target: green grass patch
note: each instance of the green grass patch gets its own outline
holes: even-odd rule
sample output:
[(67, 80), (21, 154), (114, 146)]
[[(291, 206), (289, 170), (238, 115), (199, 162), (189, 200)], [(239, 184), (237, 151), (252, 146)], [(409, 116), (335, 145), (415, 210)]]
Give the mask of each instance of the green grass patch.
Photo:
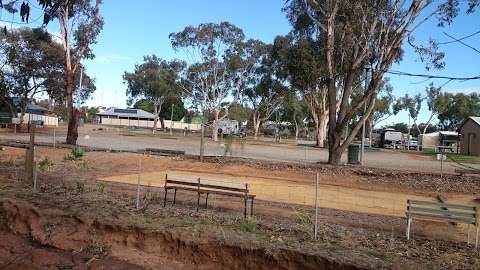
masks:
[[(447, 155), (447, 160), (457, 163), (464, 164), (462, 163), (476, 164), (480, 164), (480, 156), (472, 156), (459, 154), (453, 153), (445, 153), (446, 157)], [(432, 149), (428, 149), (421, 152), (419, 153), (430, 156), (434, 159), (436, 159), (436, 154), (437, 156), (438, 152), (436, 152)]]

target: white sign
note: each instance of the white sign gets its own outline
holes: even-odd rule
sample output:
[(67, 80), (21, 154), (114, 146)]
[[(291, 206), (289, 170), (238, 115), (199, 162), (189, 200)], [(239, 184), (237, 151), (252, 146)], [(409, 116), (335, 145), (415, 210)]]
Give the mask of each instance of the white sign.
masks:
[(440, 160), (438, 161), (443, 160), (443, 161), (447, 160), (447, 155), (443, 154), (437, 154), (437, 160)]

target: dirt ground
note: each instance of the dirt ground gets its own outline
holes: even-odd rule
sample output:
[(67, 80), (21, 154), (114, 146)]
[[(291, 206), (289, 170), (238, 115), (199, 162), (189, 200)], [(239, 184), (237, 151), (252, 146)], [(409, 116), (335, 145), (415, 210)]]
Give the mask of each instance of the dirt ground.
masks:
[[(126, 206), (129, 216), (135, 198), (136, 184), (140, 174), (142, 203), (151, 219), (159, 213), (174, 211), (175, 218), (193, 217), (196, 222), (205, 222), (205, 215), (214, 220), (221, 220), (220, 225), (215, 221), (214, 226), (223, 226), (234, 221), (235, 226), (245, 226), (241, 220), (243, 206), (240, 200), (215, 196), (209, 202), (209, 210), (203, 210), (195, 215), (195, 196), (187, 192), (179, 193), (178, 205), (161, 208), (163, 180), (166, 174), (238, 183), (248, 183), (258, 200), (255, 205), (256, 225), (260, 231), (267, 230), (269, 237), (292, 238), (290, 245), (310, 245), (311, 229), (308, 225), (311, 221), (313, 211), (316, 173), (320, 173), (320, 208), (322, 243), (339, 243), (341, 252), (359, 250), (354, 265), (369, 268), (394, 268), (393, 263), (406, 262), (428, 266), (432, 257), (447, 255), (451, 263), (442, 262), (444, 267), (448, 268), (461, 260), (465, 268), (475, 268), (480, 261), (479, 254), (464, 243), (466, 236), (464, 227), (432, 222), (414, 221), (414, 241), (406, 242), (403, 235), (405, 228), (404, 212), (407, 199), (436, 200), (439, 196), (450, 203), (478, 205), (480, 179), (469, 176), (447, 176), (442, 178), (434, 174), (404, 173), (363, 169), (356, 167), (331, 167), (319, 164), (304, 166), (281, 163), (234, 159), (220, 160), (214, 159), (201, 163), (187, 157), (162, 157), (123, 153), (88, 152), (82, 159), (74, 161), (64, 161), (64, 157), (70, 150), (37, 147), (36, 158), (39, 163), (48, 159), (48, 163), (39, 174), (40, 194), (33, 198), (14, 182), (9, 182), (20, 170), (24, 149), (8, 148), (0, 152), (0, 191), (16, 190), (8, 198), (31, 201), (38, 205), (42, 200), (51, 201), (46, 209), (60, 207), (67, 215), (71, 215), (71, 207), (53, 202), (58, 194), (69, 193), (55, 187), (54, 183), (71, 183), (73, 192), (88, 190), (96, 194), (101, 190), (103, 199), (113, 197), (120, 201), (107, 206), (102, 201), (102, 209), (112, 209), (119, 221), (124, 218), (121, 208)], [(57, 243), (52, 250), (45, 251), (65, 259), (72, 265), (90, 256), (101, 267), (104, 260), (112, 260), (113, 264), (120, 258), (133, 265), (155, 268), (139, 261), (137, 255), (121, 254), (122, 248), (108, 241), (109, 246), (116, 251), (103, 259), (80, 252), (77, 257), (65, 251), (65, 247)], [(36, 265), (36, 249), (44, 250), (44, 245), (37, 246), (15, 233), (5, 235), (6, 243), (23, 242), (24, 249), (9, 249), (6, 244), (0, 245), (0, 254), (22, 254), (28, 249), (30, 265)], [(87, 204), (91, 197), (84, 195), (75, 204)], [(183, 263), (171, 269), (190, 269)], [(371, 263), (372, 256), (377, 258), (380, 264)], [(0, 268), (7, 259), (0, 256)], [(113, 218), (106, 210), (100, 215)], [(346, 259), (335, 257), (336, 261)], [(142, 168), (139, 175), (139, 162)], [(69, 206), (71, 201), (64, 201)], [(298, 269), (293, 267), (284, 269)]]

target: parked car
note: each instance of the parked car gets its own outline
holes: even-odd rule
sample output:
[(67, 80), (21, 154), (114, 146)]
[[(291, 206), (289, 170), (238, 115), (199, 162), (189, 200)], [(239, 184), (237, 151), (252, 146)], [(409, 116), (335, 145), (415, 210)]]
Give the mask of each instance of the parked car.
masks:
[(418, 140), (410, 140), (409, 149), (412, 150), (416, 150), (418, 147)]

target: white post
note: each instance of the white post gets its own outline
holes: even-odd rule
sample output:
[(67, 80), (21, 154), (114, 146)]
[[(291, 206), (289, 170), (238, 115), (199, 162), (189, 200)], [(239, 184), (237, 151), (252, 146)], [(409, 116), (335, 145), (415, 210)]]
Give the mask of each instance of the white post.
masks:
[(141, 174), (142, 166), (141, 162), (141, 158), (140, 156), (139, 163), (138, 179), (137, 186), (137, 192), (136, 205), (136, 209), (139, 209), (140, 207), (140, 188)]
[(53, 132), (53, 147), (55, 150), (56, 144), (56, 130), (54, 127)]
[(443, 178), (443, 148), (440, 148), (440, 177)]
[(411, 222), (412, 221), (411, 217), (408, 217), (407, 226), (407, 230), (406, 237), (407, 235), (407, 240), (410, 240), (410, 236)]
[(319, 173), (317, 173), (316, 176), (316, 181), (315, 198), (315, 217), (314, 234), (314, 239), (317, 240), (318, 228), (318, 205), (319, 187)]
[(33, 192), (36, 192), (37, 190), (37, 164), (38, 163), (34, 162), (33, 167)]

